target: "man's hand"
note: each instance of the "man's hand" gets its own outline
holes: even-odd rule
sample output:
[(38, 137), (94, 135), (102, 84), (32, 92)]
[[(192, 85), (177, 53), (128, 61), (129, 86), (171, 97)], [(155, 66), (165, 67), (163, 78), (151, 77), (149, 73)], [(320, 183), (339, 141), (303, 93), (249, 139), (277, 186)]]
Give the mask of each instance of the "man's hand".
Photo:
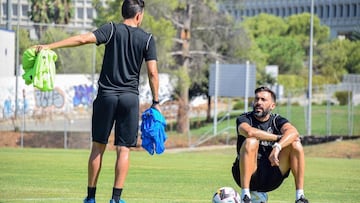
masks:
[(151, 107), (156, 109), (161, 113), (160, 105), (158, 104), (153, 104)]
[(279, 166), (279, 154), (281, 150), (281, 146), (279, 145), (280, 147), (275, 146), (274, 148), (273, 146), (273, 149), (269, 157), (269, 161), (271, 162), (271, 166)]
[(38, 53), (42, 50), (44, 49), (48, 49), (50, 48), (46, 45), (36, 45), (32, 47), (35, 48), (36, 52), (37, 53)]

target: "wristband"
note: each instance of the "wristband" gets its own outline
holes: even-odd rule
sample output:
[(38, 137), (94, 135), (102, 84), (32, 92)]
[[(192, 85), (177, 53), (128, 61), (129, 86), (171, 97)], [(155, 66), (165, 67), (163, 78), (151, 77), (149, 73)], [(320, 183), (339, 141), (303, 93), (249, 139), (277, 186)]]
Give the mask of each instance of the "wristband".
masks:
[(282, 148), (280, 144), (276, 142), (276, 143), (273, 144), (272, 148), (278, 148), (280, 152), (282, 149)]
[(153, 100), (152, 103), (152, 105), (156, 105), (160, 103), (159, 101)]

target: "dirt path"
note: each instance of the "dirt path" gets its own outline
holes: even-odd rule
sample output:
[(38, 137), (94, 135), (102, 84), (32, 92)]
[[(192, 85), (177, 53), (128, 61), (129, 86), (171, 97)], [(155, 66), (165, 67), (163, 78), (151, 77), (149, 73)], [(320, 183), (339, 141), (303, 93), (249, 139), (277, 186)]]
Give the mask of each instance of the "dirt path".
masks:
[[(355, 139), (353, 140), (345, 140), (347, 141), (340, 140), (322, 144), (308, 146), (304, 146), (306, 157), (326, 157), (337, 158), (360, 159), (360, 139)], [(24, 147), (33, 148), (64, 148), (64, 132), (59, 132), (55, 133), (51, 132), (44, 132), (40, 133), (23, 133), (23, 139)], [(230, 145), (223, 144), (218, 140), (214, 141), (214, 143), (210, 142), (200, 147), (188, 147), (188, 138), (185, 136), (177, 136), (175, 137), (170, 137), (166, 143), (166, 148), (168, 153), (175, 153), (187, 151), (201, 151), (218, 149), (235, 148), (234, 144)], [(67, 136), (67, 148), (81, 148), (85, 149), (90, 147), (90, 142), (89, 133), (69, 133)], [(19, 148), (21, 140), (21, 132), (14, 132), (0, 131), (0, 147), (8, 147)], [(109, 143), (114, 142), (113, 141), (113, 136), (110, 136)], [(108, 145), (109, 150), (114, 148), (111, 144)], [(140, 146), (139, 146), (133, 150), (142, 150)]]

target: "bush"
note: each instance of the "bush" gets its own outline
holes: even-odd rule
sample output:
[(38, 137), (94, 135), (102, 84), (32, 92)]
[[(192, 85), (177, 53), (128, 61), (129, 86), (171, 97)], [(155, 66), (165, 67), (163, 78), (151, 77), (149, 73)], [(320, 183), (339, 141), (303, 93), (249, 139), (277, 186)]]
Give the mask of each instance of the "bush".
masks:
[(352, 92), (346, 91), (337, 91), (339, 92), (335, 92), (335, 96), (339, 102), (340, 105), (347, 105), (349, 101), (348, 102), (349, 95), (350, 93), (350, 98), (352, 98)]
[(244, 101), (240, 100), (241, 101), (238, 101), (234, 104), (233, 109), (235, 110), (239, 110), (244, 109)]

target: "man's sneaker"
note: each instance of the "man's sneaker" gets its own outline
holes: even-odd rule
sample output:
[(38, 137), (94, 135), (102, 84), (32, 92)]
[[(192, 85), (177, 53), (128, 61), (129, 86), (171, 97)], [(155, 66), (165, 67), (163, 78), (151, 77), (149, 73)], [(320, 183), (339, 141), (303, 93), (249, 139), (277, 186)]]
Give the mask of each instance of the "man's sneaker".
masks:
[(241, 202), (242, 203), (251, 203), (251, 199), (246, 195), (245, 195)]
[(83, 202), (84, 203), (96, 203), (95, 199), (94, 198), (90, 198), (90, 199), (85, 198)]
[(309, 203), (309, 202), (303, 195), (299, 198), (301, 199), (296, 200), (295, 203)]
[(125, 203), (125, 201), (120, 199), (118, 202), (114, 201), (116, 200), (111, 199), (110, 202), (111, 203)]

